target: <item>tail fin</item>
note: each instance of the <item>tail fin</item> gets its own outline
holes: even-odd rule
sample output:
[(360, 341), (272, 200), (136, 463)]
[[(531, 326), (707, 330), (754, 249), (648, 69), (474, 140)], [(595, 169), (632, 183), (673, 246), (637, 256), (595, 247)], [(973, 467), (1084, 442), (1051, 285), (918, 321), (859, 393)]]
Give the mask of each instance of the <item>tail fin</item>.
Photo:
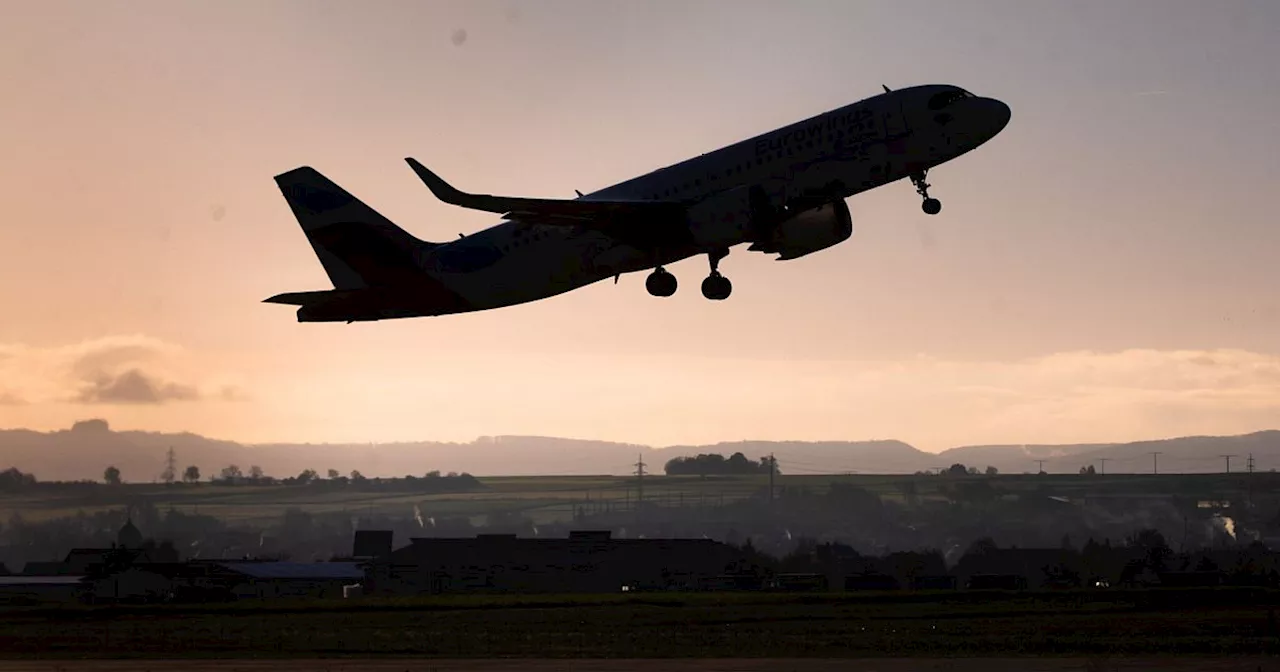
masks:
[(436, 245), (415, 238), (312, 168), (305, 166), (275, 176), (275, 180), (336, 290), (357, 289), (411, 282), (421, 276), (422, 271), (417, 262), (420, 252)]

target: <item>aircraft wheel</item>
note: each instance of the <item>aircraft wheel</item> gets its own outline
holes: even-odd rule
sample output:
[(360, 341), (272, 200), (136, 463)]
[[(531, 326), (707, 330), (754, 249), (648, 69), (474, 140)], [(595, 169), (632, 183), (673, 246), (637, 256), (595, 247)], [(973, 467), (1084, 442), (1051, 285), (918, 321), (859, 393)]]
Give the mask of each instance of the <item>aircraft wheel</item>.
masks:
[(938, 214), (942, 208), (941, 202), (935, 198), (927, 198), (923, 201), (922, 208), (926, 214), (933, 215)]
[(646, 278), (646, 289), (652, 295), (658, 297), (671, 297), (676, 291), (678, 286), (678, 282), (675, 276), (664, 269), (658, 268)]
[(732, 285), (728, 278), (723, 276), (718, 273), (714, 273), (706, 278), (703, 282), (701, 287), (704, 297), (710, 300), (723, 300), (728, 298), (732, 291)]

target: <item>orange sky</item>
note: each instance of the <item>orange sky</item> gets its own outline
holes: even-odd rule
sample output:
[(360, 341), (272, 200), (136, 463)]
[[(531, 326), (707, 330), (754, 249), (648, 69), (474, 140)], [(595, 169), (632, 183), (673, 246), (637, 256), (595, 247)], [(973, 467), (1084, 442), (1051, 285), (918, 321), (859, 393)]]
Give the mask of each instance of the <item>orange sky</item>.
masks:
[[(725, 440), (898, 438), (929, 450), (980, 442), (1104, 441), (1275, 428), (1280, 412), (1279, 228), (1268, 208), (1280, 169), (1279, 5), (1269, 2), (910, 2), (378, 2), (5, 2), (0, 30), (0, 188), (6, 210), (0, 237), (0, 426), (52, 429), (95, 415), (121, 427), (186, 431), (239, 440), (468, 440), (480, 434), (524, 433), (666, 444)], [(464, 190), (567, 198), (871, 95), (889, 86), (951, 82), (1010, 103), (1014, 122), (993, 143), (930, 174), (945, 212), (928, 219), (908, 183), (850, 198), (856, 235), (844, 245), (787, 263), (737, 248), (721, 266), (736, 288), (728, 302), (709, 303), (695, 290), (707, 267), (701, 257), (674, 265), (682, 290), (669, 301), (649, 297), (639, 274), (529, 305), (479, 314), (361, 324), (297, 324), (291, 308), (259, 303), (273, 293), (327, 288), (326, 278), (270, 177), (298, 165), (311, 164), (419, 237), (441, 241), (495, 223), (494, 217), (435, 202), (401, 159), (412, 154)]]

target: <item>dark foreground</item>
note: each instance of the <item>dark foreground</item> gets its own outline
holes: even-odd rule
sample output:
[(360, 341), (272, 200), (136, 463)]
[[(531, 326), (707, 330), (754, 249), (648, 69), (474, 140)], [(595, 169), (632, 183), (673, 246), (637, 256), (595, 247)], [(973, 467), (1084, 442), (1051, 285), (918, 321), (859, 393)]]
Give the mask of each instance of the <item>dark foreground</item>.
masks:
[(711, 659), (549, 660), (519, 659), (497, 660), (333, 660), (329, 659), (253, 661), (148, 661), (140, 668), (137, 661), (0, 661), (0, 672), (62, 672), (66, 670), (87, 670), (93, 672), (176, 672), (180, 670), (196, 672), (453, 672), (827, 672), (1014, 672), (1130, 672), (1153, 670), (1173, 672), (1271, 672), (1280, 669), (1276, 660), (1264, 658), (1220, 658), (1152, 657), (1115, 659), (966, 658), (962, 659)]
[[(986, 667), (931, 667), (930, 658), (1074, 658), (1067, 666), (1034, 669), (1114, 669), (1080, 667), (1091, 660), (1160, 657), (1160, 669), (1194, 660), (1193, 669), (1258, 669), (1212, 667), (1209, 658), (1280, 655), (1275, 608), (1280, 596), (1269, 590), (1198, 590), (1074, 592), (987, 594), (981, 593), (852, 595), (712, 594), (581, 597), (467, 597), (393, 601), (233, 604), (212, 606), (26, 608), (0, 611), (0, 658), (31, 660), (105, 658), (188, 659), (181, 667), (194, 670), (192, 658), (332, 659), (319, 669), (380, 669), (355, 662), (372, 658), (611, 658), (913, 658), (917, 660), (847, 668), (868, 670), (995, 669)], [(705, 661), (687, 669), (665, 660), (663, 670), (694, 669), (787, 670), (818, 669), (790, 662), (736, 661), (716, 667)], [(575, 669), (657, 670), (656, 663), (617, 661), (615, 667), (597, 663)], [(197, 666), (201, 669), (267, 669), (249, 660), (231, 667)], [(514, 667), (447, 667), (442, 659), (433, 669), (518, 669)], [(135, 659), (119, 667), (94, 669), (143, 669)], [(149, 661), (147, 669), (178, 669)], [(553, 669), (569, 669), (563, 660), (554, 662)]]

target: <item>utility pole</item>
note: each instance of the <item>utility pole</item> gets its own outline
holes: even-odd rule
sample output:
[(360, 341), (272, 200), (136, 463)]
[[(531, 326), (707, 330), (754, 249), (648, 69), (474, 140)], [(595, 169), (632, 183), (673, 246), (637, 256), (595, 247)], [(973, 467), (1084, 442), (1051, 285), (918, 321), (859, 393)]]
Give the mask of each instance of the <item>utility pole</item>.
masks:
[(177, 479), (176, 460), (176, 455), (172, 445), (168, 450), (166, 460), (166, 468), (162, 474), (161, 479), (167, 484), (171, 484)]
[(1225, 458), (1226, 462), (1226, 473), (1230, 475), (1230, 459), (1236, 455), (1219, 455)]
[(643, 460), (643, 456), (641, 453), (638, 457), (638, 462), (634, 465), (637, 468), (635, 473), (638, 477), (637, 498), (637, 509), (641, 508), (643, 504), (643, 497), (644, 489), (643, 482), (645, 474), (644, 470), (646, 465)]
[(1162, 451), (1154, 451), (1150, 453), (1153, 457), (1153, 474), (1158, 474), (1158, 455), (1160, 455)]
[(769, 457), (769, 500), (771, 507), (773, 503), (775, 492), (775, 486), (776, 462), (776, 458), (772, 452)]
[[(1246, 479), (1248, 485), (1246, 493), (1246, 506), (1248, 509), (1252, 509), (1252, 494), (1254, 483), (1253, 484), (1254, 479), (1250, 477)], [(1250, 475), (1254, 472), (1254, 459), (1252, 453), (1249, 453), (1247, 460), (1247, 470)]]
[(1109, 461), (1109, 458), (1099, 458), (1099, 460), (1101, 464), (1101, 474), (1105, 476), (1105, 465), (1106, 461)]
[(1037, 473), (1044, 473), (1043, 466), (1043, 465), (1046, 460), (1034, 460), (1038, 463), (1039, 467)]

